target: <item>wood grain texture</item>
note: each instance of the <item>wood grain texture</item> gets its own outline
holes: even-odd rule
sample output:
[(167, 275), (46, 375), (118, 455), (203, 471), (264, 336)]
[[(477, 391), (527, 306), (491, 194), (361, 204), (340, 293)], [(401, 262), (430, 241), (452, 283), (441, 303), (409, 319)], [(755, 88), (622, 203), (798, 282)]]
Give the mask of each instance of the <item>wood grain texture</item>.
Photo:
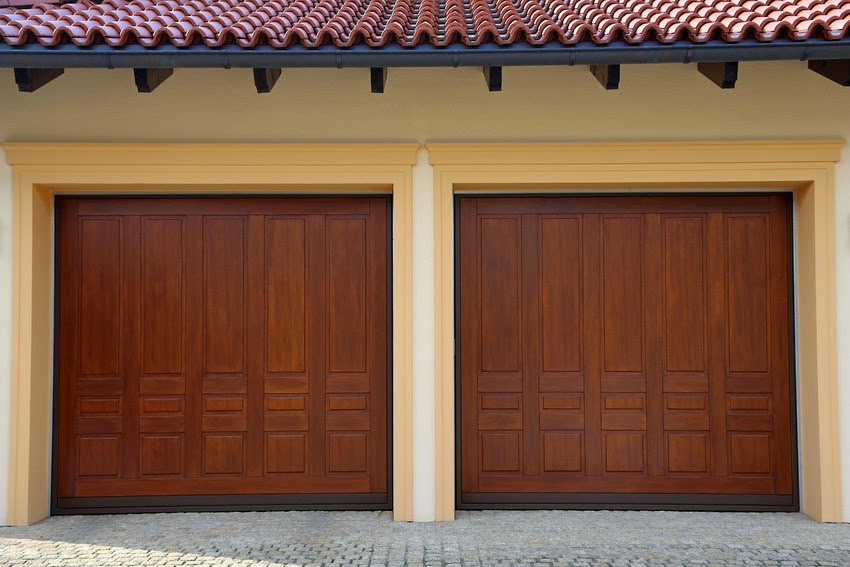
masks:
[(59, 348), (59, 493), (66, 497), (116, 497), (134, 495), (337, 493), (388, 492), (387, 373), (387, 199), (274, 199), (64, 199), (59, 204), (61, 287), (57, 323), (62, 330)]
[(524, 493), (610, 492), (708, 494), (791, 494), (791, 409), (789, 404), (787, 207), (785, 197), (765, 196), (683, 197), (460, 197), (459, 231), (461, 492)]

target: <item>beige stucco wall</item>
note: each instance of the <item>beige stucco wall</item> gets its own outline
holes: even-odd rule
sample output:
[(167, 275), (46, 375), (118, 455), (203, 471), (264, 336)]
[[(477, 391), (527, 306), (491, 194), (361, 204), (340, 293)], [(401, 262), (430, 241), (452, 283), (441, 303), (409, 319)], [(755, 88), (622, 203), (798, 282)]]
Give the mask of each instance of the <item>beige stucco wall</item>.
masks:
[[(252, 142), (511, 141), (675, 140), (826, 138), (850, 138), (850, 92), (806, 70), (805, 63), (741, 63), (738, 88), (723, 91), (698, 74), (694, 65), (639, 65), (623, 67), (620, 91), (605, 92), (585, 68), (505, 68), (502, 93), (488, 93), (480, 69), (391, 69), (384, 95), (370, 95), (367, 69), (287, 70), (271, 94), (256, 95), (249, 70), (179, 70), (153, 94), (136, 94), (131, 70), (72, 70), (34, 94), (17, 94), (11, 70), (0, 70), (0, 141)], [(427, 256), (433, 238), (430, 171), (423, 157), (414, 172), (414, 337), (419, 336), (413, 361), (433, 361), (432, 324), (426, 317), (433, 302), (433, 260)], [(836, 170), (836, 220), (840, 407), (850, 407), (850, 349), (840, 347), (850, 344), (850, 294), (840, 291), (850, 289), (850, 150), (846, 146)], [(414, 516), (424, 521), (433, 516), (433, 411), (428, 405), (433, 369), (415, 364)], [(10, 210), (11, 173), (0, 160), (0, 431), (7, 431), (9, 379), (8, 354), (11, 302)], [(844, 518), (850, 518), (850, 412), (842, 412), (841, 430)], [(0, 435), (0, 523), (4, 522), (9, 440)]]

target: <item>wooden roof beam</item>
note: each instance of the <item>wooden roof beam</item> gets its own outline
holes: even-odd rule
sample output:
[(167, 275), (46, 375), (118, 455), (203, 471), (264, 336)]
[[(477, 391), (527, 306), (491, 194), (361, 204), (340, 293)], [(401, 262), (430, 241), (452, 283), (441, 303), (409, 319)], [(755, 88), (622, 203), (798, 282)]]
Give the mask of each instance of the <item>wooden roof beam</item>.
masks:
[(808, 67), (809, 69), (845, 87), (850, 86), (850, 59), (836, 59), (834, 60), (808, 60)]
[(387, 67), (371, 67), (370, 70), (371, 88), (371, 92), (377, 94), (384, 93), (387, 76)]
[(620, 77), (620, 64), (601, 64), (599, 65), (590, 65), (590, 71), (602, 85), (607, 90), (617, 90), (619, 85)]
[(502, 66), (483, 66), (483, 72), (488, 89), (491, 92), (500, 92), (502, 89)]
[(64, 68), (14, 68), (14, 73), (15, 79), (19, 92), (33, 92), (64, 73)]
[(173, 74), (173, 69), (169, 68), (134, 68), (134, 76), (137, 89), (139, 93), (149, 93), (154, 90)]
[(269, 93), (272, 89), (282, 74), (282, 68), (253, 68), (253, 74), (255, 86), (258, 93)]
[(698, 65), (698, 71), (707, 78), (723, 89), (729, 89), (734, 88), (738, 77), (738, 62), (700, 62)]

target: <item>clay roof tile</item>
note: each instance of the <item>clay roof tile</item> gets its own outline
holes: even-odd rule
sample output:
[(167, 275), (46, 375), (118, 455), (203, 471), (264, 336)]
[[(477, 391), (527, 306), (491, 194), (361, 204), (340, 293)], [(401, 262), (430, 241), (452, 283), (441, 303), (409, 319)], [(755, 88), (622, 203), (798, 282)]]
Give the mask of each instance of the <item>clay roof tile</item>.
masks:
[(436, 46), (524, 43), (539, 45), (554, 42), (573, 44), (581, 42), (608, 43), (619, 40), (631, 43), (668, 43), (684, 39), (700, 43), (718, 38), (731, 43), (751, 38), (764, 43), (785, 37), (798, 40), (819, 37), (834, 41), (850, 35), (850, 0), (131, 0), (103, 0), (98, 3), (86, 1), (64, 4), (39, 3), (24, 9), (4, 8), (0, 11), (0, 38), (9, 45), (38, 42), (46, 46), (68, 41), (83, 46), (103, 42), (116, 47), (130, 43), (151, 46), (170, 43), (179, 46), (202, 43), (212, 47), (233, 43), (248, 48), (265, 43), (281, 49), (298, 43), (312, 48), (329, 43), (343, 48), (363, 43), (375, 47), (395, 42), (406, 47), (429, 43)]

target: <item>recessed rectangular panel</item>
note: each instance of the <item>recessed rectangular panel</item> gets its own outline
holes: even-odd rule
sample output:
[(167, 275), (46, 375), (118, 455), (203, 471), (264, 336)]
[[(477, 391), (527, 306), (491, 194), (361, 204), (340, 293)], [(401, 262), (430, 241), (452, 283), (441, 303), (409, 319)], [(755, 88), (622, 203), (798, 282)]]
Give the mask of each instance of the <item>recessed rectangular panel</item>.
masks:
[(327, 398), (327, 409), (330, 411), (344, 411), (367, 410), (368, 406), (368, 397), (364, 395), (329, 395)]
[(184, 454), (182, 443), (183, 435), (141, 435), (140, 440), (140, 475), (145, 476), (176, 475), (182, 475)]
[(665, 395), (666, 407), (667, 410), (678, 410), (682, 411), (699, 410), (705, 410), (707, 407), (707, 395), (686, 395), (669, 394)]
[(768, 298), (767, 218), (758, 217), (732, 217), (727, 219), (728, 311), (729, 315), (728, 330), (729, 370), (733, 372), (767, 372), (769, 368), (768, 355), (769, 351)]
[(266, 435), (266, 473), (306, 473), (307, 451), (306, 434), (270, 433)]
[(206, 434), (204, 438), (203, 459), (203, 472), (207, 475), (243, 475), (245, 468), (245, 450), (244, 435), (238, 434), (219, 434)]
[(553, 432), (543, 434), (543, 471), (548, 472), (577, 472), (582, 470), (582, 458), (583, 450), (581, 433), (573, 433)]
[(771, 446), (770, 435), (766, 433), (735, 433), (729, 435), (730, 469), (733, 474), (757, 474), (766, 475), (771, 473)]
[(671, 473), (708, 473), (708, 435), (704, 433), (667, 433), (667, 471)]
[(367, 453), (368, 445), (366, 433), (329, 433), (327, 437), (327, 452), (328, 472), (333, 473), (365, 473), (367, 469)]
[(610, 372), (643, 372), (643, 359), (644, 314), (643, 307), (643, 264), (643, 225), (641, 217), (618, 217), (605, 215), (602, 219), (602, 248), (603, 326), (603, 370)]
[(488, 410), (520, 410), (521, 399), (520, 396), (516, 395), (482, 394), (480, 397), (480, 409), (485, 411)]
[(728, 410), (736, 412), (759, 413), (769, 412), (771, 408), (771, 404), (772, 396), (767, 394), (765, 395), (728, 395)]
[(705, 251), (705, 217), (682, 218), (678, 217), (666, 217), (663, 222), (664, 274), (664, 311), (665, 367), (666, 371), (695, 372), (704, 370), (706, 359), (706, 284), (704, 255)]
[(246, 258), (245, 251), (247, 235), (244, 218), (204, 218), (203, 230), (205, 301), (204, 305), (205, 367), (207, 373), (227, 373), (242, 374), (245, 370), (245, 330)]
[(478, 429), (482, 431), (487, 430), (520, 430), (523, 426), (523, 417), (521, 413), (516, 411), (511, 412), (481, 411), (478, 417)]
[(643, 410), (645, 405), (645, 395), (604, 395), (604, 406), (605, 410)]
[(160, 413), (178, 413), (183, 411), (183, 398), (180, 396), (163, 396), (159, 397), (143, 396), (141, 400), (141, 413), (149, 414)]
[(582, 395), (578, 394), (545, 394), (541, 395), (541, 408), (544, 410), (579, 410), (582, 406)]
[(143, 374), (183, 374), (183, 268), (184, 248), (182, 219), (143, 218), (141, 225), (142, 235), (142, 314)]
[(542, 371), (547, 372), (559, 372), (579, 371), (581, 367), (582, 324), (581, 297), (582, 291), (580, 218), (543, 218), (540, 222), (540, 278)]
[(478, 392), (522, 392), (522, 378), (517, 376), (480, 375), (478, 381)]
[(119, 436), (93, 436), (83, 435), (78, 437), (77, 450), (77, 473), (79, 477), (117, 477), (119, 470)]
[(275, 412), (282, 411), (301, 411), (305, 410), (306, 398), (303, 396), (268, 395), (266, 397), (266, 410)]
[(121, 409), (121, 398), (117, 396), (105, 398), (78, 397), (78, 413), (81, 415), (116, 415), (120, 413)]
[(266, 271), (267, 331), (266, 339), (268, 371), (273, 373), (302, 372), (306, 370), (305, 356), (307, 324), (306, 319), (306, 287), (307, 269), (305, 223), (303, 219), (288, 219), (274, 218), (266, 221)]
[(240, 396), (208, 396), (210, 395), (204, 397), (204, 410), (207, 412), (242, 412), (244, 407), (244, 398)]
[(519, 330), (520, 313), (519, 280), (520, 253), (519, 218), (484, 218), (480, 224), (480, 259), (481, 319), (480, 330), (481, 352), (480, 369), (485, 372), (517, 372), (520, 367), (521, 336)]
[(82, 375), (116, 375), (120, 373), (120, 342), (122, 334), (121, 321), (122, 225), (119, 219), (82, 219), (80, 223), (80, 247), (79, 370)]
[(520, 433), (488, 433), (481, 433), (481, 472), (520, 472)]
[(605, 442), (605, 472), (610, 473), (645, 473), (645, 435), (641, 433), (623, 433), (608, 433), (604, 434)]
[(369, 260), (367, 256), (367, 222), (362, 219), (329, 219), (327, 223), (328, 287), (328, 367), (330, 372), (341, 373), (361, 373), (367, 371), (367, 267)]

